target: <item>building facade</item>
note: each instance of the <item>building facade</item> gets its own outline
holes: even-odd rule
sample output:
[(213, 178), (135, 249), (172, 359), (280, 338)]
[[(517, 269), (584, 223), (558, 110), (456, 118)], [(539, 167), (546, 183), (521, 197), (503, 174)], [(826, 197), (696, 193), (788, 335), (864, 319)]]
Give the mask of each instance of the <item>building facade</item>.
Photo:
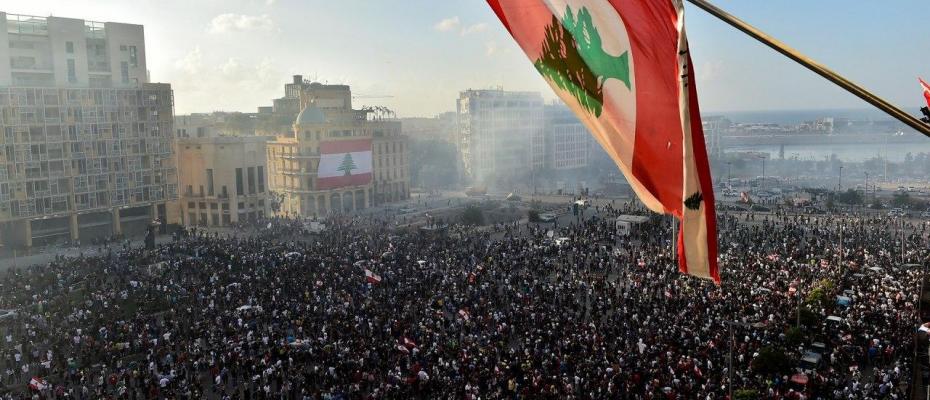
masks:
[(147, 83), (142, 26), (136, 25), (95, 22), (53, 17), (44, 18), (0, 13), (0, 54), (9, 54), (9, 60), (0, 61), (0, 128), (3, 132), (0, 155), (0, 241), (7, 249), (75, 240), (88, 240), (120, 233), (133, 234), (144, 232), (155, 218), (171, 223), (178, 218), (166, 204), (178, 198), (176, 159), (173, 144), (173, 97), (170, 85)]
[(732, 124), (728, 118), (721, 116), (711, 116), (702, 118), (702, 128), (705, 139), (705, 145), (709, 154), (712, 156), (721, 156), (723, 147), (722, 142), (723, 137), (728, 131)]
[(589, 166), (592, 155), (601, 150), (599, 145), (588, 130), (571, 110), (560, 102), (545, 106), (545, 122), (546, 167), (555, 171), (585, 168)]
[(181, 196), (179, 205), (183, 223), (187, 226), (227, 226), (243, 222), (255, 221), (271, 214), (272, 200), (268, 186), (266, 148), (267, 137), (221, 137), (180, 138), (177, 145), (179, 166), (183, 173), (180, 177)]
[(457, 103), (457, 112), (458, 134), (456, 141), (462, 164), (461, 169), (471, 181), (480, 184), (486, 184), (505, 181), (524, 180), (535, 171), (543, 168), (545, 164), (545, 149), (543, 107), (542, 96), (536, 92), (512, 92), (500, 90), (467, 90), (460, 93)]
[[(353, 212), (386, 202), (409, 198), (409, 165), (407, 140), (401, 133), (401, 123), (388, 115), (371, 109), (356, 110), (351, 107), (351, 89), (345, 85), (325, 85), (313, 83), (301, 87), (298, 94), (302, 108), (293, 125), (292, 135), (280, 136), (268, 143), (268, 166), (272, 190), (282, 199), (280, 214), (309, 217), (335, 213)], [(319, 175), (327, 160), (336, 156), (345, 156), (345, 177), (336, 179)], [(361, 175), (350, 175), (357, 171)]]
[(211, 114), (197, 113), (186, 115), (178, 115), (174, 117), (174, 126), (177, 138), (197, 138), (214, 137), (219, 135), (215, 127), (215, 119)]
[(78, 19), (54, 17), (41, 17), (0, 13), (0, 54), (9, 54), (9, 60), (0, 61), (0, 86), (46, 87), (136, 87), (148, 81), (147, 76), (143, 27), (138, 25), (108, 22), (85, 21)]

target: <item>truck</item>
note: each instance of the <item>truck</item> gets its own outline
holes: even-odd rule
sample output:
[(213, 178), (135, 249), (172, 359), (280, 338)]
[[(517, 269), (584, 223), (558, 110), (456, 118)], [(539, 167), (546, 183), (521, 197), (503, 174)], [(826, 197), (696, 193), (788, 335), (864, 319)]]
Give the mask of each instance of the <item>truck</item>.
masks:
[(487, 190), (486, 187), (482, 186), (472, 186), (474, 187), (470, 187), (466, 188), (465, 193), (468, 196), (483, 196), (487, 194)]

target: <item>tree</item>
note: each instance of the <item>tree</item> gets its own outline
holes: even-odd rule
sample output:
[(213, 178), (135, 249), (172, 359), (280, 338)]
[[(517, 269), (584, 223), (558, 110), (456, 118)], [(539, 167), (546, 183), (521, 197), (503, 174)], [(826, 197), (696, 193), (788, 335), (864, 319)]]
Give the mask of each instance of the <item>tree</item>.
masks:
[(802, 306), (799, 312), (800, 322), (801, 326), (806, 327), (813, 327), (820, 322), (820, 317), (806, 306)]
[(835, 289), (835, 285), (831, 279), (822, 279), (816, 283), (815, 282), (814, 288), (809, 292), (805, 302), (811, 305), (827, 308), (831, 306), (833, 302)]
[(894, 194), (891, 202), (893, 206), (898, 207), (904, 208), (908, 208), (918, 210), (927, 209), (927, 202), (922, 199), (910, 196), (908, 193), (904, 192)]
[(533, 223), (540, 222), (540, 215), (538, 211), (534, 209), (531, 209), (527, 211), (528, 221)]
[(804, 342), (805, 336), (803, 332), (800, 327), (790, 327), (785, 334), (786, 339), (786, 343), (789, 347), (793, 347)]
[(739, 389), (734, 392), (734, 400), (756, 400), (760, 398), (758, 391), (754, 389)]
[(485, 220), (483, 210), (475, 204), (470, 204), (461, 212), (461, 219), (463, 224), (470, 225), (483, 225)]
[(852, 189), (848, 189), (847, 191), (841, 193), (837, 196), (837, 200), (841, 203), (852, 205), (858, 205), (863, 203), (863, 199), (861, 194), (857, 191)]
[(825, 207), (832, 212), (835, 208), (834, 195), (830, 194), (825, 203)]
[(350, 176), (353, 169), (358, 169), (354, 162), (352, 158), (351, 153), (346, 153), (340, 165), (336, 170), (343, 171), (345, 176)]
[(751, 365), (752, 369), (758, 374), (764, 375), (783, 374), (789, 372), (791, 368), (789, 359), (783, 349), (767, 346), (759, 350), (758, 356), (752, 360)]

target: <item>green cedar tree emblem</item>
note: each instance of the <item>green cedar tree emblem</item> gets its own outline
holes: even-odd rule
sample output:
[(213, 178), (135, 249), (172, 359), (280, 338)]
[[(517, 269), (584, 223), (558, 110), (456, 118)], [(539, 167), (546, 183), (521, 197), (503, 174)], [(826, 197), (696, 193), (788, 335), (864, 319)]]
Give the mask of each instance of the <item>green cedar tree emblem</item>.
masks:
[(340, 165), (336, 170), (343, 171), (345, 176), (350, 176), (352, 170), (357, 168), (351, 155), (351, 153), (346, 153)]
[(696, 192), (688, 197), (684, 202), (686, 207), (691, 210), (698, 210), (703, 199), (701, 192)]
[(561, 23), (555, 15), (546, 29), (542, 54), (533, 64), (542, 75), (555, 83), (560, 89), (568, 91), (579, 103), (583, 108), (599, 117), (602, 111), (603, 101), (603, 85), (606, 80), (612, 78), (620, 80), (626, 85), (627, 89), (631, 89), (629, 69), (629, 55), (627, 51), (619, 56), (612, 56), (604, 51), (600, 35), (593, 23), (591, 14), (587, 8), (583, 7), (574, 15), (570, 7), (566, 6), (566, 11)]

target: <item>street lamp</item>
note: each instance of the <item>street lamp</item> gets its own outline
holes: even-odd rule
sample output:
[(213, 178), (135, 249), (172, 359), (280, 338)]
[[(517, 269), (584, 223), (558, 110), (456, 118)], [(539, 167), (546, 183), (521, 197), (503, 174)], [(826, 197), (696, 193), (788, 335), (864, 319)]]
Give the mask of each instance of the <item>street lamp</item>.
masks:
[(843, 165), (839, 166), (838, 186), (838, 192), (841, 191), (841, 184)]
[(735, 342), (733, 328), (734, 324), (735, 325), (745, 328), (750, 328), (754, 327), (750, 324), (738, 321), (726, 321), (729, 328), (730, 339), (729, 340), (728, 367), (728, 385), (729, 399), (733, 399), (733, 349)]
[(867, 172), (865, 172), (865, 178), (864, 201), (868, 202), (868, 183), (869, 173)]

